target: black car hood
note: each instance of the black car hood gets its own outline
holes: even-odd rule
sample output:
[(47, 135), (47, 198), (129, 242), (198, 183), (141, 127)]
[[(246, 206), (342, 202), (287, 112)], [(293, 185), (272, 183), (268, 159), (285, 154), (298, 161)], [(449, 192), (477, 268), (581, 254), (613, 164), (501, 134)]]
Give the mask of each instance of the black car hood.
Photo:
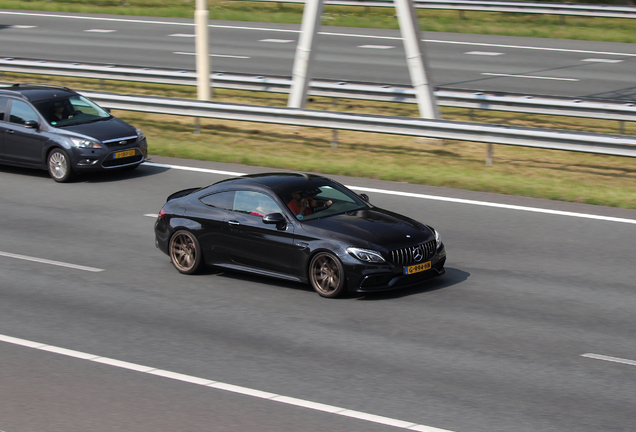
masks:
[(340, 214), (308, 221), (302, 225), (307, 230), (317, 229), (327, 231), (332, 235), (342, 241), (348, 241), (352, 246), (365, 247), (372, 247), (389, 250), (419, 244), (434, 239), (434, 235), (429, 228), (407, 217), (379, 208), (378, 207)]
[(83, 124), (71, 125), (60, 127), (61, 130), (74, 132), (85, 135), (100, 141), (108, 141), (137, 135), (135, 128), (122, 120), (112, 116), (111, 118)]

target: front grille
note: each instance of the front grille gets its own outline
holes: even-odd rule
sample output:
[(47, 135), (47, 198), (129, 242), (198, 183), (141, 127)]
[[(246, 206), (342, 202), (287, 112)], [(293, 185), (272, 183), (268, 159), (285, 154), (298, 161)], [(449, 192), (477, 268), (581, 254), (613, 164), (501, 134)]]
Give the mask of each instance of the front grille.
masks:
[(137, 140), (137, 136), (130, 136), (128, 137), (123, 137), (115, 139), (104, 141), (102, 141), (106, 146), (111, 147), (121, 147), (135, 144)]
[[(430, 241), (416, 246), (393, 250), (389, 252), (389, 258), (390, 262), (396, 265), (407, 265), (427, 261), (435, 254), (436, 246), (435, 239)], [(422, 257), (418, 260), (414, 259), (420, 254)]]

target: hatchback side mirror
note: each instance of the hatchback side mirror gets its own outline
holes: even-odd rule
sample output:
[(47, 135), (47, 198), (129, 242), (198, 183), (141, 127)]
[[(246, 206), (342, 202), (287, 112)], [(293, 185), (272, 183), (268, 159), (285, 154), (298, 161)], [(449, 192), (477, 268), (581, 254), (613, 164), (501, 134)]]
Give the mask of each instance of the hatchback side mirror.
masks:
[(24, 125), (25, 127), (33, 129), (38, 129), (39, 127), (39, 123), (35, 120), (29, 120), (24, 123)]

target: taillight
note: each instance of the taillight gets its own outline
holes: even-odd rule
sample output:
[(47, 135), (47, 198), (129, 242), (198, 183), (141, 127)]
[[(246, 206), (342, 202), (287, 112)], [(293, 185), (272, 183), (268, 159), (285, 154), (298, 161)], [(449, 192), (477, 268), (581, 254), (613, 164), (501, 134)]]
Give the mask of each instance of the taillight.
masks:
[(159, 213), (158, 216), (158, 218), (161, 218), (167, 214), (165, 210), (162, 208)]

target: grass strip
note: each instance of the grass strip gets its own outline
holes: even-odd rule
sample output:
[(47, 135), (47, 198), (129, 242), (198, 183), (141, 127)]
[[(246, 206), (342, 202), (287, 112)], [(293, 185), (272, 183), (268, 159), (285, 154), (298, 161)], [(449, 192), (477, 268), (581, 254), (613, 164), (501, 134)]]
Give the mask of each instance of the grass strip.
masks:
[[(482, 143), (421, 139), (400, 136), (230, 121), (200, 119), (200, 133), (195, 135), (195, 118), (113, 110), (113, 114), (142, 129), (147, 136), (151, 155), (203, 160), (378, 179), (427, 185), (634, 209), (636, 205), (636, 158), (619, 157), (498, 145), (493, 145), (494, 164), (486, 165), (488, 145)], [(609, 121), (441, 107), (443, 118), (450, 120), (617, 134), (620, 123)], [(1, 80), (8, 82), (46, 82), (64, 85), (77, 89), (195, 99), (197, 90), (193, 87), (128, 83), (4, 73)], [(339, 100), (335, 107), (331, 98), (311, 98), (307, 109), (329, 110), (397, 116), (418, 117), (417, 106), (409, 104), (392, 104), (353, 100)], [(217, 89), (213, 100), (220, 102), (270, 106), (286, 106), (287, 95)], [(636, 123), (625, 123), (623, 133), (636, 136)]]

